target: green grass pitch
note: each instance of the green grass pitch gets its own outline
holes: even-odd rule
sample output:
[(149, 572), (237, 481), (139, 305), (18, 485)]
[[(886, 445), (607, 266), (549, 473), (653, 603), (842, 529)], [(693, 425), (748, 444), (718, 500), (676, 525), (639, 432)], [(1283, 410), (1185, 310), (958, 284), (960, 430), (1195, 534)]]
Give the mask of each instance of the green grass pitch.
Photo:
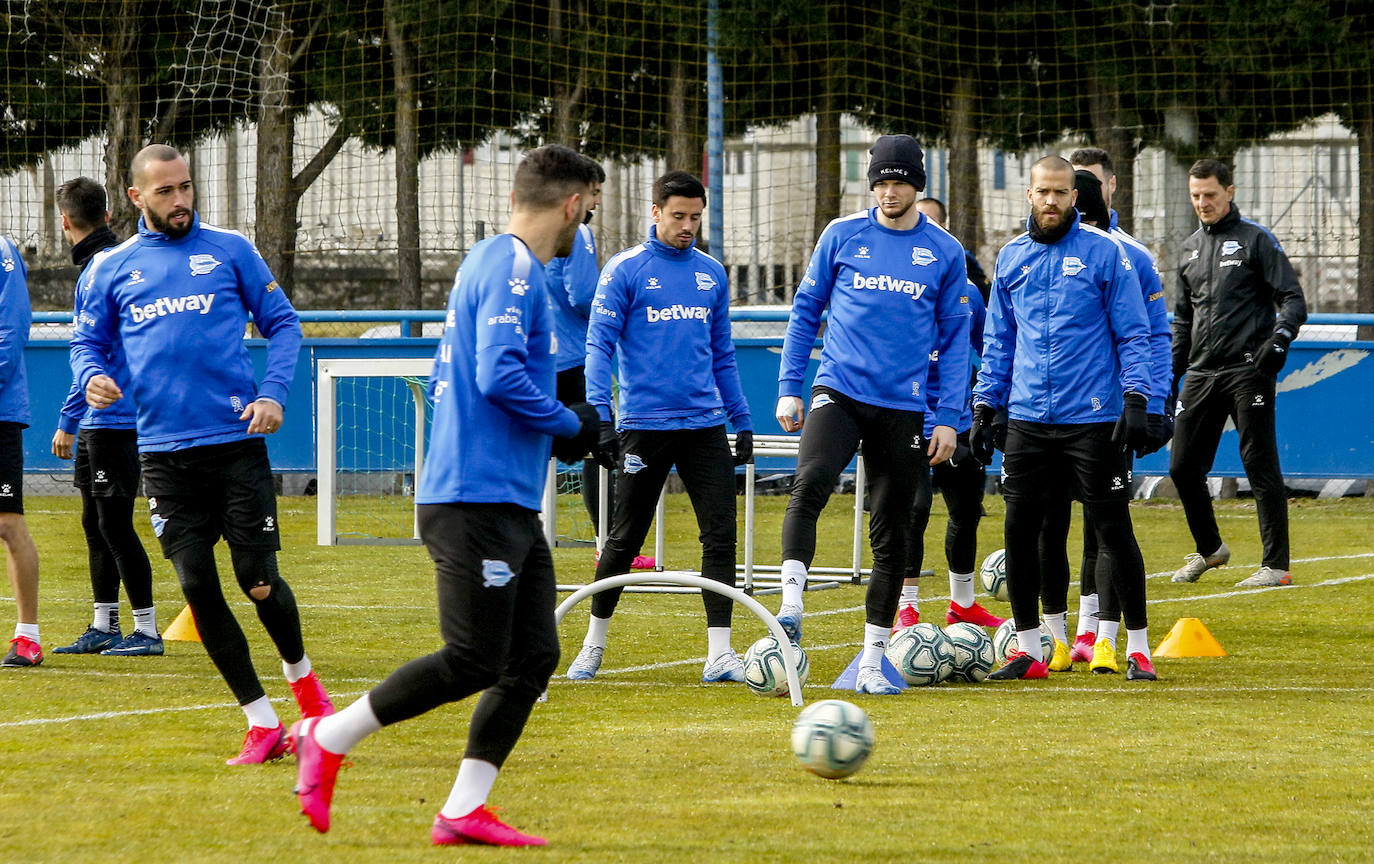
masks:
[[(876, 728), (877, 746), (865, 769), (846, 781), (826, 781), (803, 772), (789, 752), (788, 735), (797, 712), (786, 700), (755, 697), (743, 687), (699, 684), (706, 639), (699, 597), (627, 593), (614, 620), (602, 676), (582, 685), (555, 678), (496, 785), (491, 801), (514, 826), (548, 837), (547, 850), (435, 850), (428, 845), (428, 824), (448, 794), (464, 743), (472, 701), (446, 707), (373, 736), (356, 749), (340, 776), (331, 833), (317, 836), (296, 811), (293, 760), (259, 767), (226, 767), (244, 734), (242, 716), (199, 644), (172, 642), (163, 658), (70, 657), (50, 654), (89, 623), (90, 598), (76, 498), (30, 498), (28, 519), (41, 556), (44, 666), (0, 673), (0, 862), (148, 861), (395, 862), (450, 860), (577, 862), (1368, 861), (1374, 844), (1374, 670), (1369, 661), (1374, 632), (1374, 500), (1292, 502), (1293, 587), (1234, 589), (1260, 562), (1253, 501), (1220, 502), (1217, 512), (1233, 563), (1191, 586), (1170, 584), (1168, 574), (1191, 548), (1177, 503), (1136, 503), (1132, 510), (1148, 568), (1152, 647), (1180, 616), (1199, 616), (1230, 654), (1220, 659), (1157, 660), (1161, 681), (1148, 685), (1079, 670), (1038, 682), (942, 685), (883, 698), (836, 693), (827, 686), (859, 650), (863, 589), (851, 586), (808, 594), (805, 640), (812, 666), (806, 701), (838, 695), (866, 708)], [(301, 604), (308, 652), (339, 705), (347, 704), (404, 661), (438, 647), (431, 564), (421, 547), (315, 547), (313, 498), (283, 498), (281, 567)], [(285, 719), (296, 717), (278, 662), (247, 602), (232, 591), (268, 693)], [(925, 545), (938, 577), (923, 580), (923, 618), (940, 622), (947, 596), (939, 498)], [(836, 495), (822, 521), (819, 564), (847, 561), (851, 498)], [(671, 496), (667, 521), (669, 565), (693, 565), (696, 529), (684, 496)], [(782, 498), (760, 498), (757, 560), (776, 564)], [(161, 626), (184, 606), (168, 563), (153, 555)], [(593, 576), (591, 551), (557, 549), (560, 582), (583, 583)], [(588, 611), (583, 602), (564, 621), (562, 673), (580, 643)], [(1001, 546), (1002, 501), (990, 496), (979, 556)], [(733, 646), (741, 652), (765, 630), (737, 607)]]

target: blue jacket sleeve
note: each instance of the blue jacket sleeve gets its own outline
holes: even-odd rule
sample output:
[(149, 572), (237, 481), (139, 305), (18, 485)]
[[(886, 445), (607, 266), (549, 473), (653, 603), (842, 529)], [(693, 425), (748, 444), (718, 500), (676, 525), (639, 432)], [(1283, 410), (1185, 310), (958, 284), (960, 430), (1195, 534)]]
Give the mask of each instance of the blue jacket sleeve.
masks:
[(818, 242), (794, 299), (781, 354), (779, 377), (779, 397), (788, 396), (802, 397), (805, 377), (823, 313), (828, 304), (834, 285), (834, 272), (833, 261), (836, 245), (835, 232), (828, 227)]
[(1166, 399), (1172, 384), (1171, 337), (1165, 295), (1160, 277), (1152, 262), (1147, 268), (1142, 257), (1142, 264), (1136, 268), (1149, 325), (1149, 343), (1151, 378), (1151, 392), (1147, 404), (1147, 412), (1154, 414), (1164, 413)]
[(566, 263), (563, 283), (570, 305), (584, 315), (590, 315), (593, 301), (597, 290), (599, 274), (594, 237), (587, 225), (579, 226), (577, 241), (578, 245)]
[(575, 414), (537, 386), (529, 376), (527, 336), (531, 322), (538, 310), (537, 304), (547, 304), (548, 298), (545, 290), (527, 290), (518, 306), (512, 307), (510, 293), (503, 291), (483, 290), (476, 311), (476, 385), (483, 397), (511, 417), (540, 432), (551, 435), (569, 437), (576, 435), (580, 424)]
[(32, 318), (24, 263), (17, 250), (10, 246), (8, 240), (0, 237), (0, 253), (4, 266), (0, 268), (0, 326), (0, 392), (7, 388), (24, 362), (24, 351), (28, 340)]
[[(969, 333), (970, 321), (968, 291), (969, 285), (964, 257), (958, 255), (945, 271), (936, 305), (937, 347), (940, 365), (951, 371), (954, 380), (959, 380), (963, 370), (969, 369)], [(965, 405), (964, 387), (948, 386), (941, 389), (934, 419), (935, 425), (957, 428)]]
[(974, 405), (986, 404), (998, 409), (1006, 408), (1010, 389), (1010, 376), (1015, 354), (1017, 331), (1015, 313), (1008, 290), (1002, 276), (1003, 270), (999, 259), (991, 291), (986, 318), (980, 370), (973, 398)]
[(76, 389), (83, 394), (91, 378), (99, 374), (106, 374), (107, 359), (118, 338), (118, 312), (110, 296), (107, 274), (97, 263), (93, 263), (87, 275), (90, 284), (80, 294), (69, 351), (69, 357)]
[(720, 289), (712, 313), (711, 337), (712, 341), (714, 378), (726, 413), (736, 431), (753, 429), (750, 411), (742, 389), (731, 331), (728, 277), (723, 268), (717, 274)]
[(271, 399), (284, 407), (293, 381), (296, 362), (302, 339), (302, 331), (296, 311), (277, 283), (256, 249), (246, 242), (236, 259), (240, 289), (245, 306), (251, 314), (256, 327), (268, 340), (267, 360), (263, 378), (258, 387), (257, 397)]
[[(82, 389), (78, 385), (74, 378), (72, 384), (59, 412), (58, 429), (66, 434), (75, 434), (88, 409)], [(74, 292), (73, 305), (73, 319), (74, 325), (80, 310), (80, 300), (81, 294), (78, 280), (78, 289)]]
[(600, 277), (592, 306), (587, 336), (585, 376), (587, 401), (596, 408), (602, 420), (608, 422), (613, 419), (612, 402), (612, 361), (624, 324), (629, 304), (627, 281), (623, 278), (624, 270), (618, 258), (609, 262)]
[(1121, 386), (1123, 392), (1135, 392), (1149, 398), (1152, 390), (1151, 383), (1152, 373), (1149, 341), (1150, 329), (1138, 280), (1119, 243), (1113, 240), (1114, 252), (1105, 269), (1106, 281), (1105, 289), (1109, 323), (1121, 368)]

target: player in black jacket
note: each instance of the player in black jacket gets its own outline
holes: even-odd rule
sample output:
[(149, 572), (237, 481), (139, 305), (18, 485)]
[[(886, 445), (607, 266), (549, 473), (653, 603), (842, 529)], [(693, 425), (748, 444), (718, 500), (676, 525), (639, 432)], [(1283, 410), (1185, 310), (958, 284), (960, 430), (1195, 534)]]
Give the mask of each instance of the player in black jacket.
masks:
[(1286, 361), (1288, 348), (1306, 318), (1305, 300), (1297, 276), (1276, 238), (1265, 227), (1243, 218), (1234, 203), (1231, 168), (1217, 160), (1203, 159), (1189, 170), (1189, 192), (1202, 226), (1184, 243), (1178, 274), (1178, 295), (1172, 330), (1174, 383), (1187, 372), (1179, 398), (1170, 468), (1197, 550), (1173, 576), (1173, 582), (1195, 582), (1205, 570), (1227, 563), (1231, 552), (1220, 537), (1206, 483), (1227, 418), (1234, 420), (1239, 435), (1241, 460), (1254, 492), (1263, 547), (1262, 567), (1238, 586), (1289, 585), (1289, 542), (1285, 488), (1279, 465), (1275, 426), (1276, 377)]

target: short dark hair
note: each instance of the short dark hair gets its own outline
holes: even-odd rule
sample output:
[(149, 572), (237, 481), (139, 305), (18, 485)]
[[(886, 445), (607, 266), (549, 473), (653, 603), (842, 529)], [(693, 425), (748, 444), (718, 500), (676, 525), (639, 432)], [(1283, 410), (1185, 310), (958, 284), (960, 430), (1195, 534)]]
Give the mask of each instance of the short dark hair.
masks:
[(1039, 159), (1031, 165), (1031, 169), (1040, 168), (1052, 171), (1064, 171), (1072, 174), (1074, 169), (1070, 162), (1062, 157), (1057, 155), (1048, 155)]
[(925, 197), (915, 202), (917, 206), (924, 204), (932, 206), (939, 212), (938, 222), (942, 223), (946, 222), (948, 217), (948, 213), (946, 205), (940, 199), (933, 197)]
[(80, 176), (62, 183), (56, 190), (55, 197), (57, 205), (73, 227), (79, 230), (90, 230), (106, 223), (107, 207), (107, 195), (102, 185), (89, 177)]
[(1233, 185), (1233, 175), (1230, 167), (1217, 159), (1204, 158), (1197, 161), (1191, 166), (1188, 172), (1189, 177), (1201, 179), (1215, 177), (1222, 187), (1229, 187)]
[(567, 147), (555, 144), (548, 144), (530, 151), (517, 167), (513, 184), (514, 205), (521, 209), (543, 210), (557, 206), (569, 195), (581, 192), (596, 182), (600, 168), (595, 162)]
[(132, 162), (130, 170), (130, 186), (139, 187), (148, 164), (153, 161), (168, 162), (183, 158), (182, 154), (174, 148), (168, 145), (158, 144), (150, 144), (139, 151)]
[(1096, 147), (1087, 147), (1074, 150), (1069, 157), (1070, 164), (1077, 167), (1100, 166), (1107, 177), (1114, 176), (1115, 172), (1113, 162), (1109, 153), (1104, 149)]
[(685, 171), (671, 171), (656, 179), (652, 188), (652, 200), (655, 205), (663, 208), (669, 198), (675, 196), (700, 199), (705, 202), (706, 192), (702, 182), (695, 176)]

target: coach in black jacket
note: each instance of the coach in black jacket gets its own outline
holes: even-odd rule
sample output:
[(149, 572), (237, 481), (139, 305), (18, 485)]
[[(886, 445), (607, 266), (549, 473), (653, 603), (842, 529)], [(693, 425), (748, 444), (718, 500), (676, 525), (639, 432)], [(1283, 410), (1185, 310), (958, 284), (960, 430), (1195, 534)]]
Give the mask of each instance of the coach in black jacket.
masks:
[(1195, 582), (1207, 569), (1227, 563), (1231, 553), (1220, 537), (1206, 482), (1227, 418), (1234, 420), (1239, 436), (1242, 462), (1254, 492), (1263, 547), (1262, 567), (1238, 586), (1289, 585), (1289, 542), (1285, 489), (1279, 465), (1275, 427), (1275, 384), (1291, 342), (1306, 319), (1305, 301), (1297, 276), (1275, 237), (1263, 226), (1242, 218), (1233, 202), (1234, 188), (1228, 165), (1206, 158), (1195, 163), (1189, 171), (1189, 192), (1202, 226), (1185, 242), (1178, 272), (1178, 296), (1172, 330), (1174, 388), (1186, 371), (1178, 406), (1170, 468), (1197, 550), (1173, 576), (1173, 582)]

